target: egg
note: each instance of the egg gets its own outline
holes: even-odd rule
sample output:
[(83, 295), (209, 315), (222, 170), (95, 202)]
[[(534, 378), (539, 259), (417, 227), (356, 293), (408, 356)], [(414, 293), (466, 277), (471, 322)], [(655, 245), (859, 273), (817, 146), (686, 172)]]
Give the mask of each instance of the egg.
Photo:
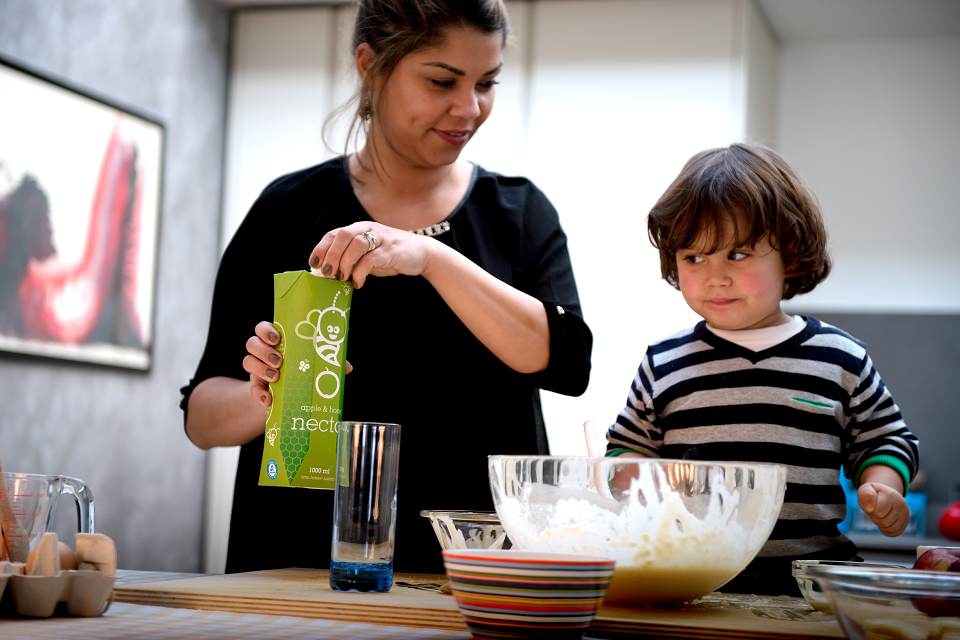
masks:
[(26, 565), (25, 567), (26, 575), (33, 575), (37, 567), (41, 552), (41, 545), (37, 545), (33, 550), (31, 550), (26, 560)]
[[(63, 542), (57, 541), (56, 547), (59, 558), (59, 564), (60, 570), (76, 570), (78, 566), (76, 556), (70, 546)], [(41, 571), (40, 566), (46, 563), (39, 562), (42, 551), (47, 545), (39, 544), (30, 553), (26, 562), (26, 574), (31, 575)], [(42, 570), (42, 574), (52, 574), (52, 568), (47, 562), (44, 570)]]
[(77, 558), (72, 548), (64, 542), (58, 542), (58, 552), (60, 559), (61, 570), (76, 570), (78, 567)]

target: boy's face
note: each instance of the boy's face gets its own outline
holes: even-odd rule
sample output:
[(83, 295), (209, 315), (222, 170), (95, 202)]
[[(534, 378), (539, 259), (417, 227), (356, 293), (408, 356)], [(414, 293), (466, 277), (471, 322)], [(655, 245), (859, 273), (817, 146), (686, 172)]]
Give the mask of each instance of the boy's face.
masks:
[(764, 238), (752, 247), (738, 245), (733, 235), (733, 227), (729, 223), (724, 230), (727, 240), (722, 248), (713, 253), (706, 253), (712, 242), (712, 238), (700, 236), (693, 246), (677, 252), (676, 257), (680, 290), (688, 306), (715, 328), (723, 330), (746, 330), (775, 326), (789, 321), (789, 317), (779, 308), (784, 289), (785, 269), (780, 252), (770, 246), (768, 238)]

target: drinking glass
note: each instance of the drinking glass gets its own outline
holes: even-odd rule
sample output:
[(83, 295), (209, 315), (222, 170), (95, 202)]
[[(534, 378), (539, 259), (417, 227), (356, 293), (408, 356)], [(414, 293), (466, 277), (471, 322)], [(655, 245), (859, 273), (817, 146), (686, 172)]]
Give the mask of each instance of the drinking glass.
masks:
[(386, 592), (392, 587), (395, 523), (400, 435), (401, 425), (363, 422), (339, 422), (338, 429), (337, 474), (330, 572), (330, 585), (334, 590)]

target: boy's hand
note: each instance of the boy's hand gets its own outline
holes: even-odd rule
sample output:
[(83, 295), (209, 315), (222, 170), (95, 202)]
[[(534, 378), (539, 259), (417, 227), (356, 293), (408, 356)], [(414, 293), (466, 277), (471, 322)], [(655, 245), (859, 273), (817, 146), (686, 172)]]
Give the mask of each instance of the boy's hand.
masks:
[(861, 475), (861, 484), (857, 494), (859, 506), (867, 513), (883, 534), (890, 537), (898, 536), (905, 530), (910, 518), (909, 508), (903, 495), (903, 482), (898, 472), (886, 465), (879, 464), (868, 467)]
[[(635, 469), (629, 466), (628, 468), (620, 467), (616, 469), (613, 477), (610, 482), (610, 487), (615, 498), (619, 499), (626, 495), (629, 491), (632, 480), (639, 476)], [(646, 457), (641, 454), (634, 452), (627, 452), (620, 454), (619, 458), (635, 458)]]

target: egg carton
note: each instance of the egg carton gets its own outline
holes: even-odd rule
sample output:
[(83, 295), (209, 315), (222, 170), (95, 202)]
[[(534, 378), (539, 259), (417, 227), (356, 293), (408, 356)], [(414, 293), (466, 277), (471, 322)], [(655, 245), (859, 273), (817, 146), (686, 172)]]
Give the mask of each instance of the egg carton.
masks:
[(95, 617), (104, 613), (112, 601), (112, 590), (115, 578), (100, 571), (87, 569), (61, 571), (59, 575), (49, 576), (9, 574), (0, 576), (0, 595), (6, 606), (2, 609), (12, 608), (11, 614), (27, 617), (45, 618), (52, 616), (56, 611), (59, 603), (64, 602), (66, 614), (72, 616)]
[[(111, 603), (116, 565), (116, 549), (112, 540), (101, 534), (76, 534), (77, 550), (75, 556), (66, 544), (59, 544), (55, 533), (44, 533), (36, 548), (29, 554), (26, 563), (0, 562), (0, 616), (16, 615), (26, 617), (47, 618), (60, 611), (72, 616), (96, 617), (104, 613)], [(61, 570), (61, 546), (69, 558), (69, 566), (78, 568)]]

